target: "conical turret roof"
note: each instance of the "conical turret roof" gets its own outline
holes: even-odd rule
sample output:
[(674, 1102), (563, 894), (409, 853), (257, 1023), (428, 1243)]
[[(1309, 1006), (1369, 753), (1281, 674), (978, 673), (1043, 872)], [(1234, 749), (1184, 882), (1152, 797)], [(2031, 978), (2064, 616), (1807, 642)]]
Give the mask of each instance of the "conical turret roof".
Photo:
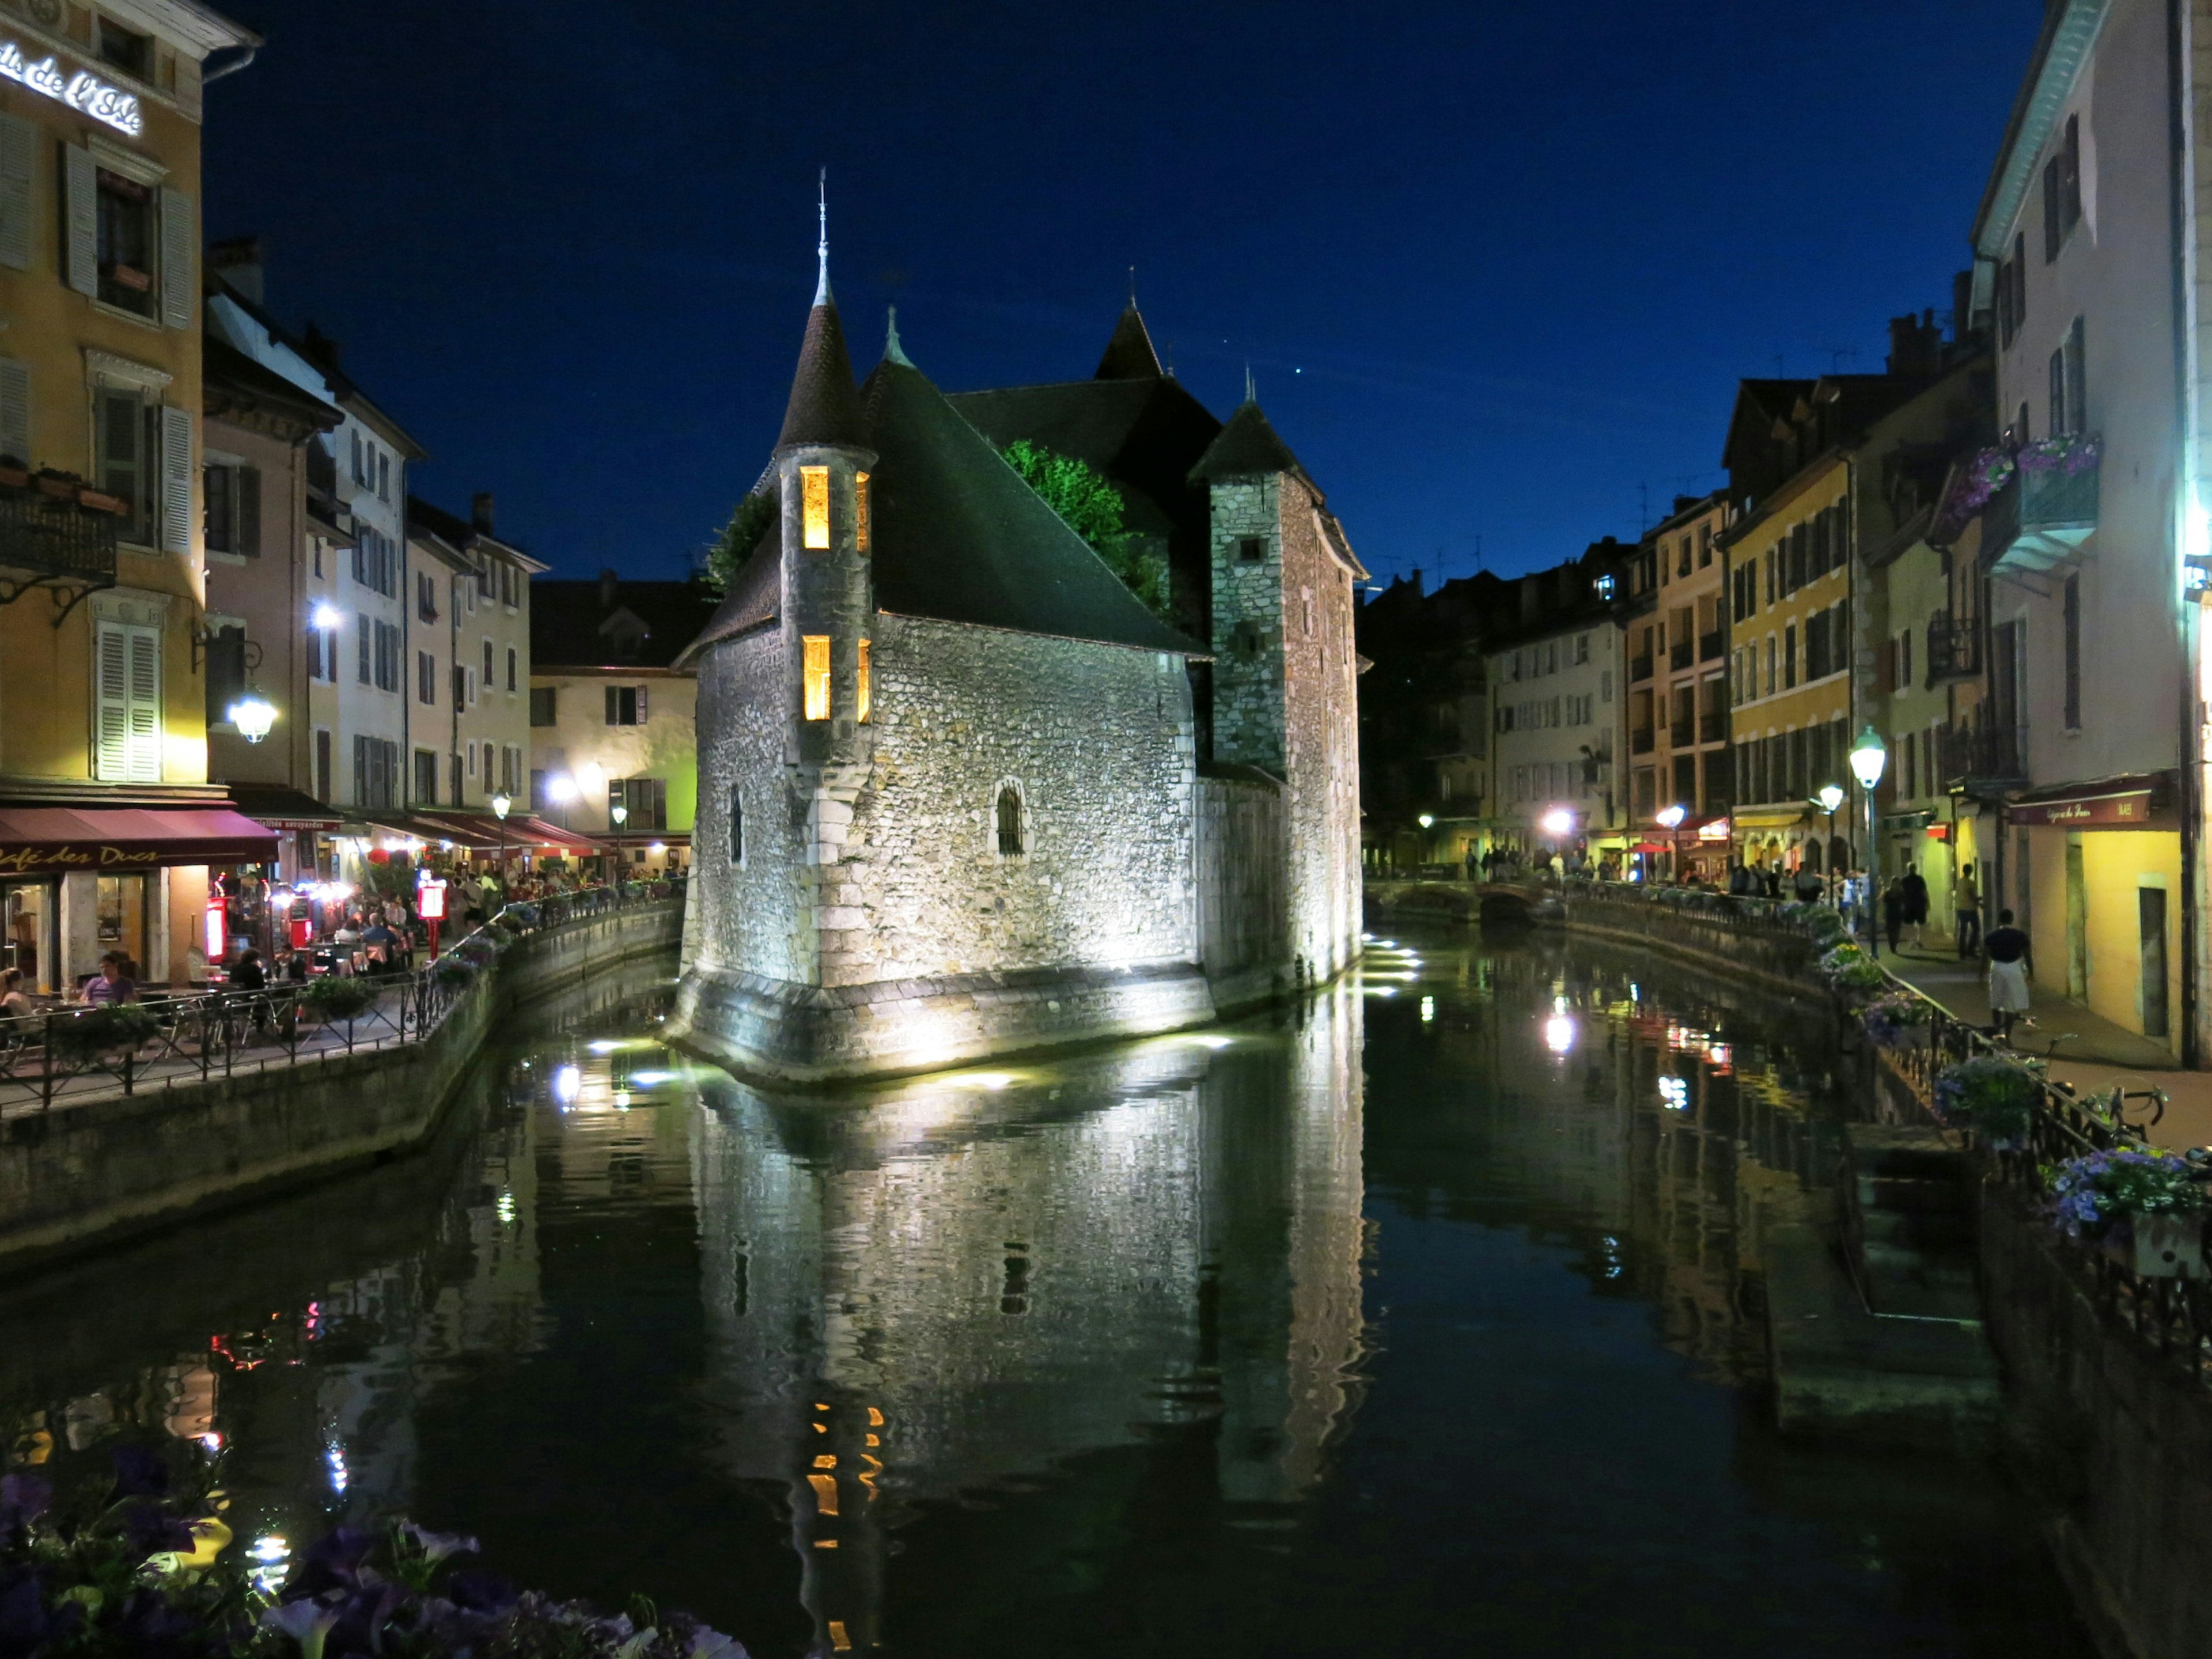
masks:
[(1248, 398), (1235, 412), (1188, 475), (1194, 482), (1208, 482), (1222, 478), (1282, 473), (1295, 475), (1312, 485), (1296, 456), (1267, 421), (1255, 400)]
[(1096, 380), (1140, 380), (1164, 378), (1164, 371), (1133, 299), (1122, 311), (1095, 374)]
[(826, 271), (810, 313), (787, 412), (776, 447), (781, 449), (804, 446), (864, 447), (864, 421), (849, 357), (835, 301), (828, 294)]

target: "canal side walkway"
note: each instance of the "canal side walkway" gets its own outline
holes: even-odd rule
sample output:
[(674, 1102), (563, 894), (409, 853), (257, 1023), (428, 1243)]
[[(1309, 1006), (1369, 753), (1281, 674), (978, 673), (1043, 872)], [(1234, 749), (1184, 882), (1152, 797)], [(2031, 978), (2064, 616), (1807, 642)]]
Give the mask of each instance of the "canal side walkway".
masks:
[[(2048, 1076), (2082, 1094), (2109, 1093), (2117, 1083), (2131, 1093), (2156, 1088), (2166, 1092), (2169, 1103), (2161, 1120), (2146, 1132), (2154, 1145), (2179, 1149), (2212, 1144), (2212, 1073), (2185, 1071), (2165, 1045), (2132, 1032), (2032, 980), (2030, 1016), (2015, 1029), (2013, 1046), (2019, 1053), (2048, 1061)], [(1960, 959), (1954, 951), (1932, 941), (1923, 948), (1881, 954), (1881, 965), (1966, 1023), (1987, 1029), (1993, 1022), (1989, 1005), (1986, 963)]]

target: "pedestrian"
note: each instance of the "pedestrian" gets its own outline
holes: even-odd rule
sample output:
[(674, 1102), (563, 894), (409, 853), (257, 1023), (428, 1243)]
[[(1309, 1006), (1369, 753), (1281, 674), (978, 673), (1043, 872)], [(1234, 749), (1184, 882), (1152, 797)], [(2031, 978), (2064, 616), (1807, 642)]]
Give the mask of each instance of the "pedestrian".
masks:
[(1981, 945), (1981, 910), (1979, 890), (1973, 864), (1963, 865), (1954, 888), (1955, 934), (1959, 957), (1968, 960), (1978, 953)]
[(1917, 868), (1907, 870), (1902, 879), (1902, 921), (1910, 941), (1917, 948), (1924, 945), (1924, 929), (1929, 911), (1930, 897), (1927, 882)]
[(228, 981), (234, 988), (258, 992), (267, 988), (266, 970), (257, 950), (248, 945), (241, 951), (229, 970)]
[(1800, 903), (1814, 903), (1820, 900), (1825, 891), (1825, 884), (1821, 875), (1808, 865), (1801, 863), (1793, 877), (1793, 895)]
[(398, 936), (380, 913), (360, 934), (360, 943), (368, 965), (372, 970), (390, 966), (398, 945)]
[(136, 1000), (136, 986), (125, 971), (125, 959), (120, 953), (110, 951), (100, 957), (98, 972), (88, 979), (79, 999), (87, 1006), (100, 1006), (127, 1003)]
[(2028, 934), (2014, 925), (2014, 913), (2008, 908), (1998, 912), (1998, 925), (1982, 943), (1989, 959), (1989, 999), (1998, 1037), (2008, 1042), (2014, 1022), (2031, 1007), (2032, 944)]
[(1893, 955), (1898, 953), (1905, 908), (1905, 899), (1902, 881), (1893, 877), (1886, 885), (1881, 895), (1881, 914), (1883, 928)]
[(23, 974), (20, 969), (11, 967), (0, 973), (0, 1018), (9, 1018), (27, 1017), (33, 1013), (33, 1005), (22, 988)]

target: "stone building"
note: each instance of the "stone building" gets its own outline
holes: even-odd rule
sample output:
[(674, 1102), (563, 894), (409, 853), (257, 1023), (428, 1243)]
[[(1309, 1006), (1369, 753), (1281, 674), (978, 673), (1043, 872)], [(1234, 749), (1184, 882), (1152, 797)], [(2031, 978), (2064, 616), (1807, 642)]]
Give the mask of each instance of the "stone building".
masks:
[[(947, 399), (906, 356), (893, 330), (883, 361), (857, 389), (827, 275), (826, 251), (789, 404), (763, 489), (777, 492), (779, 519), (736, 573), (715, 619), (678, 662), (698, 675), (699, 818), (678, 1025), (699, 1046), (741, 1067), (801, 1078), (934, 1066), (1006, 1048), (1172, 1029), (1340, 969), (1358, 948), (1352, 585), (1363, 574), (1321, 493), (1251, 399), (1222, 425), (1163, 371), (1133, 304), (1092, 380)], [(1172, 570), (1172, 624), (1152, 613), (998, 453), (1018, 436), (1088, 461), (1122, 489), (1133, 530), (1157, 540)]]

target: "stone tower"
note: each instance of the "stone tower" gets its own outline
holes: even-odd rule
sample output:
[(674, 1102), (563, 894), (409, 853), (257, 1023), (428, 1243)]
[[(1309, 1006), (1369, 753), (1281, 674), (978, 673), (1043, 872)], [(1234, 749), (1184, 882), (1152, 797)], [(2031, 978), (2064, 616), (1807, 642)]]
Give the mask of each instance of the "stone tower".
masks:
[(1309, 982), (1334, 976), (1357, 955), (1359, 924), (1356, 655), (1352, 647), (1354, 584), (1365, 575), (1320, 489), (1249, 396), (1191, 471), (1192, 481), (1206, 485), (1210, 497), (1214, 761), (1265, 770), (1286, 786), (1288, 932), (1297, 971)]
[(868, 657), (875, 604), (871, 562), (870, 470), (876, 457), (864, 444), (865, 420), (828, 275), (826, 235), (819, 252), (820, 275), (774, 461), (781, 503), (781, 641), (786, 685), (795, 692), (786, 706), (786, 758), (793, 805), (805, 810), (793, 956), (808, 983), (821, 985), (844, 954), (859, 918), (843, 901), (838, 872), (856, 799), (872, 758)]

